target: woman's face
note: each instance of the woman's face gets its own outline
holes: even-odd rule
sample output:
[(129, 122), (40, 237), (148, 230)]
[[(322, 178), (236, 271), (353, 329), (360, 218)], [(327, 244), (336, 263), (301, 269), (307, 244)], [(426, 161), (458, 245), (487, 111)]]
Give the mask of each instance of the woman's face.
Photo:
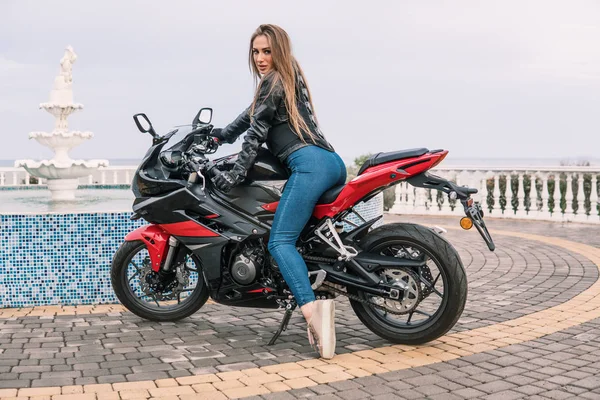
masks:
[(258, 35), (254, 40), (252, 46), (252, 50), (254, 62), (261, 75), (264, 75), (272, 69), (272, 58), (270, 44), (268, 38), (264, 35)]

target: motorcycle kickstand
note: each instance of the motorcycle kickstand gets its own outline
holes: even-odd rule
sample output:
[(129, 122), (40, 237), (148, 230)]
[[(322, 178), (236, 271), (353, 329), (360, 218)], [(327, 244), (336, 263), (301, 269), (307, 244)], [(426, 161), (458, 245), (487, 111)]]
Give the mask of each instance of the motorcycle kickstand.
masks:
[(292, 305), (291, 303), (286, 306), (286, 309), (284, 317), (279, 327), (279, 328), (272, 338), (268, 344), (269, 346), (274, 345), (277, 339), (278, 339), (282, 332), (286, 330), (289, 322), (293, 313), (293, 312), (297, 306), (298, 305), (294, 302)]

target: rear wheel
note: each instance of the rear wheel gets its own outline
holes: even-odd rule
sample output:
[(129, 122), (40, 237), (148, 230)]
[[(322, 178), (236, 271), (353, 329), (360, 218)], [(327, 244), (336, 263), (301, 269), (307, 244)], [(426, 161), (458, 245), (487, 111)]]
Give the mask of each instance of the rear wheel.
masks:
[(152, 271), (149, 254), (145, 244), (141, 241), (127, 241), (122, 244), (114, 256), (111, 269), (111, 282), (116, 295), (119, 300), (128, 310), (145, 319), (156, 321), (175, 321), (190, 316), (203, 306), (209, 297), (208, 289), (204, 281), (199, 261), (185, 247), (179, 248), (183, 253), (179, 256), (173, 272), (169, 274), (162, 274)]
[(463, 311), (467, 297), (467, 278), (461, 259), (452, 245), (442, 237), (428, 228), (420, 225), (399, 223), (384, 225), (370, 232), (359, 244), (366, 251), (387, 256), (423, 261), (423, 265), (415, 268), (391, 267), (379, 271), (380, 278), (387, 284), (399, 288), (401, 294), (397, 300), (375, 296), (349, 287), (349, 291), (362, 301), (351, 300), (351, 305), (359, 319), (372, 331), (381, 337), (395, 343), (408, 344), (421, 344), (434, 340), (443, 335), (455, 325)]

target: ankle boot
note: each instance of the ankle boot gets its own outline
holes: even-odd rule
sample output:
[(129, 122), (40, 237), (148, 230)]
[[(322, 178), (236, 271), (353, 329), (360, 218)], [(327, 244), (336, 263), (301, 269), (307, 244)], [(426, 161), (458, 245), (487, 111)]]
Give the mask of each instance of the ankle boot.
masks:
[(310, 344), (319, 353), (322, 358), (330, 359), (334, 356), (336, 343), (335, 326), (334, 317), (335, 319), (335, 305), (334, 300), (318, 300), (314, 301), (311, 319), (308, 323), (307, 331)]

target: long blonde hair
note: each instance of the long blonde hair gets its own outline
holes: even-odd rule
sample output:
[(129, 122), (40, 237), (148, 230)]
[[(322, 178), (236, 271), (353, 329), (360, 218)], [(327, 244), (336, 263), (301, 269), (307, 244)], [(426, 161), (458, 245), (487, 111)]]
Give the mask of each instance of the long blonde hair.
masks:
[[(298, 63), (292, 54), (291, 43), (289, 36), (281, 27), (271, 24), (263, 24), (258, 27), (256, 31), (252, 34), (250, 41), (249, 58), (249, 66), (257, 84), (257, 88), (251, 108), (250, 115), (253, 116), (256, 105), (261, 88), (266, 76), (272, 77), (270, 92), (277, 83), (281, 83), (285, 96), (285, 104), (287, 112), (289, 116), (291, 126), (296, 134), (304, 142), (302, 131), (309, 135), (313, 142), (315, 142), (314, 136), (304, 120), (299, 113), (297, 105), (296, 93), (298, 89), (297, 74), (303, 80), (307, 90), (308, 100), (316, 123), (316, 118), (311, 94), (303, 72)], [(267, 73), (262, 79), (253, 57), (253, 43), (256, 37), (261, 35), (266, 36), (270, 44), (272, 59), (272, 70)]]

